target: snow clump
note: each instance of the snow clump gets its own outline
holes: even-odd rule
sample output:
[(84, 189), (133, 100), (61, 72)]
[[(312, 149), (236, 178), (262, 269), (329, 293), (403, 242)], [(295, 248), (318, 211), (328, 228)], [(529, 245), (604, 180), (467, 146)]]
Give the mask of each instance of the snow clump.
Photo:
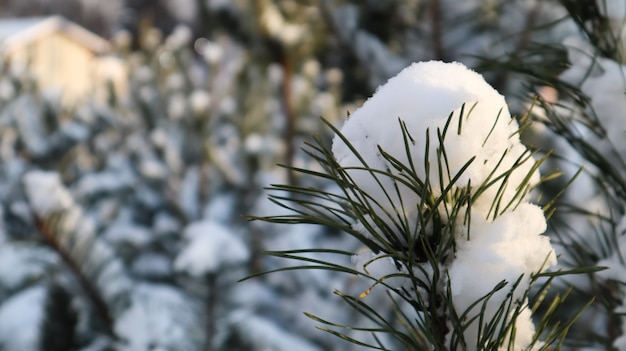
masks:
[[(341, 133), (362, 158), (363, 163), (339, 135), (334, 138), (332, 150), (339, 164), (347, 169), (354, 183), (379, 203), (380, 209), (374, 213), (384, 220), (391, 217), (385, 213), (403, 213), (406, 219), (416, 221), (421, 212), (419, 195), (407, 187), (393, 183), (392, 178), (380, 176), (375, 179), (370, 172), (349, 167), (366, 167), (399, 175), (398, 171), (382, 155), (380, 149), (407, 165), (412, 163), (420, 180), (430, 179), (434, 198), (441, 195), (446, 187), (465, 188), (470, 184), (472, 194), (502, 174), (511, 173), (487, 188), (471, 205), (471, 227), (461, 219), (455, 223), (456, 245), (453, 257), (440, 265), (448, 274), (441, 283), (449, 282), (455, 310), (460, 315), (469, 310), (468, 320), (481, 313), (481, 304), (470, 306), (493, 290), (504, 279), (509, 285), (490, 298), (484, 316), (485, 323), (492, 319), (518, 279), (523, 276), (520, 284), (513, 294), (514, 301), (527, 305), (522, 296), (529, 285), (530, 275), (557, 263), (549, 238), (541, 235), (547, 228), (543, 210), (529, 202), (528, 190), (539, 182), (540, 176), (534, 167), (535, 161), (518, 137), (518, 124), (511, 116), (504, 98), (484, 80), (482, 76), (461, 64), (432, 61), (412, 64), (379, 88), (374, 95), (353, 113), (342, 128)], [(516, 328), (515, 350), (525, 349), (532, 341), (535, 329), (530, 318), (530, 311), (526, 309), (519, 315)], [(372, 260), (382, 253), (362, 252), (353, 259), (361, 271), (369, 261), (375, 274), (389, 275), (394, 268), (389, 259)], [(480, 335), (477, 319), (463, 333), (469, 349), (475, 348)], [(496, 200), (505, 205), (511, 202), (519, 204), (494, 214), (492, 206)], [(443, 164), (441, 178), (437, 151), (445, 148), (448, 171)], [(405, 138), (398, 119), (405, 123), (409, 138)], [(453, 179), (473, 157), (474, 159), (458, 178)], [(406, 268), (400, 266), (394, 274), (406, 272)], [(364, 231), (365, 226), (355, 223), (355, 229)], [(444, 135), (442, 145), (438, 141), (438, 132)]]
[[(459, 63), (447, 63), (431, 61), (412, 64), (379, 88), (373, 96), (359, 109), (353, 112), (341, 130), (343, 134), (371, 168), (383, 170), (389, 168), (393, 170), (380, 155), (378, 146), (404, 163), (408, 164), (404, 141), (398, 118), (404, 122), (415, 144), (411, 146), (411, 155), (418, 177), (425, 179), (427, 171), (425, 166), (426, 132), (430, 137), (429, 158), (431, 165), (429, 170), (430, 178), (438, 181), (439, 175), (436, 164), (437, 156), (437, 129), (443, 131), (450, 114), (454, 114), (445, 138), (445, 150), (447, 154), (450, 173), (453, 177), (472, 157), (476, 158), (455, 184), (463, 188), (470, 180), (472, 185), (481, 185), (497, 166), (497, 174), (507, 172), (526, 151), (526, 147), (519, 141), (517, 122), (511, 118), (504, 97), (485, 82), (482, 76)], [(502, 196), (502, 203), (507, 203), (516, 196), (517, 188), (531, 171), (534, 162), (525, 162), (512, 172), (503, 194), (499, 195), (499, 184), (490, 187), (473, 205), (473, 209), (488, 211), (497, 196)], [(356, 184), (384, 203), (397, 203), (398, 199), (394, 191), (388, 191), (391, 200), (386, 202), (383, 190), (391, 188), (391, 181), (382, 178), (384, 189), (380, 187), (367, 171), (350, 171)], [(332, 150), (338, 162), (345, 167), (360, 167), (364, 166), (339, 137), (335, 137)], [(402, 191), (404, 203), (417, 203), (420, 199), (416, 194), (410, 198), (408, 192)], [(532, 172), (530, 186), (539, 182), (539, 172)], [(409, 219), (418, 209), (407, 209)], [(461, 123), (458, 115), (464, 110)]]
[(59, 174), (55, 172), (37, 171), (32, 171), (24, 175), (25, 192), (36, 215), (41, 217), (46, 216), (56, 211), (61, 211), (66, 210), (74, 205), (74, 201), (72, 197), (62, 184)]
[(210, 220), (206, 220), (190, 224), (184, 231), (184, 235), (187, 241), (187, 245), (182, 250), (176, 259), (173, 267), (178, 271), (184, 272), (194, 277), (202, 277), (208, 274), (215, 273), (225, 266), (241, 264), (247, 261), (250, 254), (248, 249), (241, 239), (240, 239), (220, 223)]

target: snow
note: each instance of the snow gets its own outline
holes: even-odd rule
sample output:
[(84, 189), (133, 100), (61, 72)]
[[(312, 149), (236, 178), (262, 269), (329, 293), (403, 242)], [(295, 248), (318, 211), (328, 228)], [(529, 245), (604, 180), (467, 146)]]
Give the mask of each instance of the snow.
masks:
[(189, 104), (192, 110), (196, 115), (200, 115), (207, 112), (210, 106), (211, 102), (211, 96), (206, 90), (196, 89), (190, 94), (189, 99)]
[(182, 209), (187, 217), (191, 219), (197, 218), (201, 210), (200, 209), (199, 199), (201, 176), (201, 170), (196, 166), (189, 166), (186, 170), (178, 194), (178, 200)]
[(303, 351), (320, 351), (321, 349), (315, 346), (306, 340), (285, 332), (284, 328), (277, 325), (268, 319), (254, 315), (242, 309), (231, 314), (229, 321), (238, 332), (238, 336), (245, 339), (249, 343), (253, 345), (260, 350), (277, 351), (290, 351), (294, 350)]
[(131, 187), (134, 180), (132, 175), (126, 172), (103, 171), (105, 172), (86, 174), (82, 175), (75, 185), (75, 192), (78, 197), (81, 198), (101, 196), (108, 193), (118, 192)]
[(139, 248), (146, 246), (154, 238), (149, 228), (146, 228), (136, 224), (122, 222), (111, 224), (102, 235), (105, 238), (111, 243), (115, 245), (126, 244)]
[(7, 107), (14, 120), (17, 125), (17, 129), (27, 150), (35, 155), (40, 156), (49, 151), (49, 142), (46, 136), (44, 125), (41, 120), (42, 108), (38, 106), (32, 97), (22, 94), (10, 103)]
[(165, 285), (149, 284), (140, 284), (133, 290), (131, 305), (120, 317), (116, 319), (114, 328), (117, 336), (122, 340), (119, 349), (124, 351), (168, 349), (187, 351), (195, 350), (194, 345), (197, 345), (199, 322), (194, 316), (198, 307), (191, 303), (189, 298), (175, 289)]
[(166, 178), (168, 174), (168, 170), (165, 164), (164, 164), (159, 160), (155, 158), (148, 159), (144, 159), (140, 162), (139, 166), (140, 174), (148, 180), (162, 180)]
[(46, 295), (46, 289), (41, 286), (34, 286), (4, 301), (0, 305), (0, 345), (3, 351), (12, 351), (35, 350), (39, 350), (39, 340), (40, 326), (43, 316), (43, 308)]
[(48, 273), (48, 266), (56, 262), (57, 258), (51, 251), (32, 245), (24, 244), (18, 245), (2, 242), (0, 239), (0, 301), (3, 300), (5, 291), (11, 292), (43, 277)]
[(16, 89), (14, 85), (10, 80), (6, 78), (2, 78), (1, 80), (0, 78), (0, 99), (6, 101), (14, 97), (16, 93)]
[[(540, 235), (546, 230), (545, 218), (540, 208), (532, 204), (521, 204), (516, 210), (505, 213), (491, 222), (478, 215), (473, 215), (471, 221), (470, 241), (465, 239), (466, 235), (462, 234), (456, 239), (457, 254), (449, 268), (448, 275), (456, 310), (459, 315), (471, 309), (470, 318), (480, 313), (482, 305), (471, 308), (472, 304), (489, 293), (500, 281), (504, 280), (509, 284), (491, 297), (484, 313), (486, 321), (492, 320), (501, 304), (506, 301), (514, 283), (523, 276), (520, 285), (513, 293), (514, 301), (521, 301), (525, 290), (529, 285), (530, 275), (541, 270), (545, 261), (546, 268), (556, 264), (556, 257), (547, 236)], [(525, 323), (525, 328), (517, 324), (516, 349), (522, 349), (517, 345), (528, 345), (534, 332), (533, 324)], [(478, 324), (474, 323), (465, 330), (466, 339), (472, 340), (478, 332)], [(531, 336), (520, 340), (522, 334)]]
[(224, 51), (220, 44), (211, 41), (205, 38), (198, 38), (194, 44), (196, 51), (205, 59), (208, 64), (214, 65), (218, 63), (222, 59), (224, 55)]
[(260, 21), (269, 34), (279, 40), (287, 46), (292, 46), (302, 41), (307, 34), (305, 25), (289, 23), (283, 16), (278, 8), (272, 3), (265, 3), (260, 14)]
[(250, 255), (249, 250), (242, 241), (227, 228), (217, 222), (210, 220), (204, 220), (202, 221), (193, 223), (185, 228), (184, 233), (187, 244), (181, 251), (175, 261), (174, 266), (175, 270), (184, 272), (194, 277), (202, 277), (208, 274), (216, 273), (225, 266), (241, 264), (247, 261)]
[[(375, 94), (350, 116), (341, 131), (370, 168), (398, 173), (380, 154), (378, 146), (406, 165), (413, 161), (417, 175), (424, 181), (428, 174), (434, 195), (438, 196), (452, 179), (439, 174), (437, 151), (445, 147), (449, 171), (453, 178), (473, 156), (474, 161), (453, 185), (459, 188), (472, 184), (471, 191), (475, 191), (476, 185), (485, 184), (496, 175), (511, 169), (527, 151), (517, 135), (518, 124), (511, 117), (504, 97), (486, 83), (483, 77), (460, 64), (430, 61), (412, 64), (377, 90)], [(516, 195), (528, 174), (531, 186), (538, 183), (540, 174), (532, 169), (534, 159), (530, 159), (519, 166), (504, 183), (491, 186), (472, 204), (470, 222), (456, 222), (456, 249), (454, 258), (445, 264), (455, 309), (459, 315), (469, 311), (468, 320), (481, 312), (481, 306), (471, 306), (494, 289), (504, 279), (509, 285), (490, 298), (484, 311), (485, 322), (491, 320), (512, 289), (511, 285), (523, 276), (520, 286), (513, 293), (515, 303), (528, 304), (522, 298), (530, 283), (530, 275), (556, 264), (556, 257), (548, 237), (542, 236), (546, 229), (546, 221), (541, 208), (530, 203), (527, 195), (520, 198)], [(391, 180), (381, 177), (377, 180), (367, 171), (353, 169), (348, 171), (354, 182), (379, 202), (381, 208), (375, 211), (382, 218), (387, 218), (384, 211), (404, 213), (407, 219), (418, 218), (419, 195), (402, 185), (397, 192)], [(369, 271), (376, 278), (405, 271), (384, 255), (364, 252), (354, 258), (358, 270)], [(333, 141), (333, 154), (342, 167), (360, 167), (364, 165), (340, 137), (336, 136)], [(520, 350), (529, 345), (535, 332), (528, 312), (524, 311), (519, 317), (515, 349)], [(477, 318), (463, 331), (469, 350), (475, 350), (480, 326)], [(491, 205), (500, 198), (505, 205), (514, 199), (519, 200), (519, 204), (495, 215), (491, 211)], [(405, 143), (397, 118), (405, 122), (412, 140)], [(436, 131), (443, 131), (451, 113), (452, 117), (442, 145), (438, 144)], [(425, 166), (426, 140), (427, 134), (430, 138), (429, 153), (430, 170)], [(402, 278), (392, 278), (393, 285), (402, 285)], [(355, 229), (364, 228), (363, 223), (355, 223)], [(412, 223), (409, 228), (414, 229), (418, 223)]]
[[(515, 281), (524, 273), (529, 280), (528, 274), (538, 270), (546, 260), (548, 265), (556, 264), (556, 258), (549, 243), (549, 237), (538, 235), (546, 231), (546, 222), (542, 211), (538, 206), (531, 204), (522, 204), (515, 210), (502, 215), (492, 222), (486, 220), (478, 215), (473, 215), (471, 221), (471, 239), (467, 241), (464, 233), (457, 238), (457, 255), (450, 268), (449, 274), (452, 288), (452, 292), (455, 297), (466, 299), (476, 299), (490, 291), (499, 281), (504, 279), (511, 283)], [(466, 227), (459, 232), (466, 233)], [(466, 307), (474, 301), (467, 301)], [(461, 299), (455, 301), (461, 304)]]
[(210, 199), (203, 212), (203, 217), (208, 218), (225, 225), (231, 222), (233, 218), (237, 217), (241, 214), (235, 211), (237, 204), (237, 200), (231, 193), (225, 192), (216, 194)]
[(169, 12), (177, 19), (182, 22), (193, 23), (199, 16), (200, 12), (198, 6), (199, 2), (195, 0), (184, 0), (182, 1), (174, 1), (176, 2), (167, 1), (163, 2), (166, 6)]
[(154, 236), (162, 236), (177, 233), (181, 227), (180, 221), (173, 216), (164, 211), (157, 213), (154, 219), (152, 228)]
[[(445, 141), (445, 150), (447, 154), (450, 173), (453, 177), (473, 156), (477, 157), (455, 184), (459, 187), (464, 187), (471, 181), (471, 185), (479, 185), (486, 181), (501, 159), (496, 174), (509, 170), (526, 150), (515, 133), (518, 125), (511, 117), (503, 96), (486, 83), (483, 77), (459, 63), (448, 63), (431, 61), (412, 64), (377, 90), (375, 94), (350, 116), (341, 131), (370, 167), (383, 170), (390, 167), (378, 153), (378, 146), (404, 163), (408, 164), (401, 128), (397, 119), (403, 119), (415, 143), (410, 148), (417, 175), (424, 180), (428, 171), (432, 180), (439, 180), (439, 174), (436, 163), (437, 157), (437, 129), (443, 130), (450, 113), (454, 113)], [(389, 179), (381, 179), (384, 185), (382, 189), (368, 171), (353, 170), (348, 173), (360, 187), (380, 201), (382, 207), (391, 208), (393, 203), (400, 203)], [(507, 203), (515, 197), (519, 185), (530, 171), (533, 164), (531, 160), (521, 165), (508, 179), (508, 183), (502, 195), (502, 203)], [(363, 167), (362, 163), (337, 135), (333, 141), (333, 152), (338, 162), (345, 167)], [(500, 184), (494, 184), (474, 204), (473, 209), (486, 214), (499, 192)], [(407, 204), (419, 203), (419, 196), (401, 188), (403, 202)], [(429, 156), (431, 165), (429, 170), (425, 169), (425, 136), (428, 131), (431, 142)], [(415, 218), (418, 209), (414, 206), (405, 209), (409, 218)], [(458, 131), (460, 109), (466, 104), (461, 129)], [(539, 173), (534, 172), (529, 183), (536, 184), (539, 180)], [(436, 195), (440, 192), (437, 184), (433, 189)], [(390, 200), (386, 200), (385, 190), (389, 190)], [(448, 179), (443, 175), (444, 181), (443, 186), (448, 186)]]
[(169, 99), (167, 110), (169, 117), (176, 121), (180, 120), (185, 117), (186, 112), (188, 103), (187, 98), (181, 93), (174, 93)]
[(172, 275), (172, 264), (170, 258), (162, 254), (147, 252), (148, 253), (143, 252), (132, 261), (131, 272), (136, 275), (142, 277), (149, 279), (166, 279)]
[[(174, 29), (170, 35), (165, 39), (165, 48), (170, 50), (175, 51), (179, 50), (187, 45), (191, 42), (193, 35), (189, 26), (182, 24), (178, 24)], [(179, 6), (178, 2), (175, 6)]]
[(74, 202), (70, 194), (65, 188), (62, 183), (58, 173), (54, 172), (38, 171), (30, 171), (24, 175), (23, 179), (26, 195), (35, 214), (41, 217), (46, 216), (54, 212), (66, 210), (73, 206)]

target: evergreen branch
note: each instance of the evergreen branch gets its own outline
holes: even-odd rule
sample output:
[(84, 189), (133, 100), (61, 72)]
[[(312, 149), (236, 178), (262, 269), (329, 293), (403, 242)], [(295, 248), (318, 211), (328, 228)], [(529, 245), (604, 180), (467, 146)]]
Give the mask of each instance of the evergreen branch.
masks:
[[(585, 169), (581, 166), (577, 171), (573, 177), (571, 177), (563, 187), (549, 202), (542, 206), (542, 210), (547, 214), (545, 219), (550, 219), (555, 209), (554, 207), (559, 199), (583, 171)], [(545, 182), (551, 179), (546, 177), (546, 178), (542, 179), (542, 182)]]
[(35, 225), (41, 234), (47, 245), (56, 252), (70, 271), (75, 277), (103, 323), (106, 332), (111, 336), (115, 336), (113, 319), (108, 306), (101, 294), (99, 290), (87, 276), (80, 267), (78, 263), (73, 259), (69, 253), (57, 239), (55, 234), (46, 221), (33, 214), (34, 221)]
[(619, 62), (620, 60), (616, 35), (611, 31), (608, 18), (601, 13), (598, 2), (593, 1), (559, 0), (559, 1), (567, 11), (578, 27), (588, 38), (592, 45), (600, 51), (605, 57), (614, 59)]
[[(502, 281), (457, 315), (445, 266), (456, 251), (456, 237), (460, 222), (467, 227), (468, 241), (472, 204), (491, 187), (496, 187), (496, 193), (488, 217), (494, 218), (518, 206), (535, 184), (531, 184), (532, 176), (549, 154), (527, 167), (513, 193), (505, 192), (514, 171), (518, 173), (524, 164), (533, 160), (536, 152), (527, 150), (521, 153), (505, 171), (501, 169), (509, 152), (505, 150), (486, 178), (475, 188), (469, 181), (465, 186), (457, 184), (476, 159), (472, 156), (453, 174), (445, 146), (447, 133), (455, 116), (451, 112), (443, 128), (436, 131), (437, 141), (435, 160), (430, 160), (430, 130), (426, 129), (424, 137), (423, 176), (419, 176), (412, 152), (416, 143), (403, 120), (399, 121), (405, 153), (402, 160), (377, 145), (378, 155), (383, 164), (382, 169), (373, 168), (344, 135), (328, 122), (324, 121), (361, 165), (355, 166), (342, 166), (335, 159), (331, 150), (324, 146), (319, 138), (304, 151), (318, 161), (326, 173), (304, 171), (308, 176), (334, 181), (341, 189), (341, 195), (333, 195), (323, 190), (294, 186), (272, 185), (267, 190), (291, 193), (295, 196), (270, 195), (270, 200), (295, 214), (252, 218), (277, 223), (297, 223), (322, 224), (344, 231), (369, 246), (377, 255), (363, 264), (363, 272), (324, 260), (303, 256), (302, 254), (328, 253), (349, 256), (349, 252), (322, 249), (268, 252), (272, 256), (300, 261), (307, 264), (281, 268), (265, 273), (303, 269), (319, 269), (361, 276), (374, 282), (359, 298), (341, 295), (352, 308), (375, 323), (378, 327), (357, 328), (334, 323), (311, 314), (306, 316), (329, 326), (374, 333), (390, 333), (400, 337), (400, 343), (411, 342), (444, 351), (448, 341), (451, 348), (466, 347), (465, 333), (471, 325), (478, 325), (477, 349), (484, 350), (513, 346), (516, 332), (515, 326), (516, 318), (525, 310), (530, 288), (516, 292), (522, 281), (523, 275), (514, 282)], [(404, 328), (402, 332), (396, 331), (390, 321), (383, 317), (361, 299), (378, 285), (384, 286), (393, 302), (392, 294), (410, 304), (418, 317), (411, 319), (397, 307), (396, 316)], [(388, 258), (394, 261), (401, 272), (374, 277), (368, 269)], [(357, 172), (369, 176), (380, 192), (380, 199), (359, 187), (355, 180)], [(487, 318), (487, 307), (493, 305), (492, 298), (507, 285), (510, 289), (503, 302)], [(376, 348), (381, 346), (362, 343), (334, 329), (322, 328), (330, 333), (361, 345)], [(460, 110), (457, 132), (461, 132), (463, 119), (468, 118), (476, 104), (466, 113), (464, 104)], [(397, 287), (390, 285), (391, 279), (405, 279), (410, 286)], [(417, 199), (417, 204), (407, 202), (407, 190)], [(416, 210), (414, 219), (408, 217), (408, 210)], [(534, 275), (530, 277), (531, 283), (544, 276)], [(355, 222), (363, 227), (358, 230), (352, 227)], [(437, 177), (430, 173), (431, 167), (437, 172)], [(487, 137), (495, 130), (493, 125)]]
[[(75, 202), (60, 180), (58, 173), (38, 171), (32, 171), (23, 176), (23, 190), (30, 206), (31, 216), (34, 224), (42, 236), (45, 243), (57, 253), (67, 268), (77, 280), (87, 299), (91, 304), (104, 329), (111, 337), (116, 338), (114, 327), (114, 318), (127, 306), (131, 284), (123, 269), (121, 262), (114, 256), (113, 251), (95, 236), (94, 227), (84, 217), (82, 210)], [(42, 189), (51, 193), (50, 197), (42, 198)]]
[(333, 330), (333, 329), (321, 327), (317, 326), (316, 328), (322, 331), (326, 332), (356, 345), (374, 349), (386, 351), (393, 351), (393, 350), (382, 347), (366, 343), (353, 338), (343, 333)]

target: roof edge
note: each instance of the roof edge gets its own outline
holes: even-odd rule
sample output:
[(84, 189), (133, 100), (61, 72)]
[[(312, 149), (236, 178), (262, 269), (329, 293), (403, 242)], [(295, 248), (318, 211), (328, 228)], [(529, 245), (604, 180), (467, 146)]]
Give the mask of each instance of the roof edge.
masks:
[(105, 39), (60, 15), (54, 15), (47, 17), (42, 17), (41, 21), (11, 36), (4, 39), (2, 45), (6, 49), (10, 49), (11, 47), (18, 46), (26, 42), (33, 41), (46, 35), (59, 32), (88, 48), (95, 53), (102, 54), (111, 51), (112, 45)]

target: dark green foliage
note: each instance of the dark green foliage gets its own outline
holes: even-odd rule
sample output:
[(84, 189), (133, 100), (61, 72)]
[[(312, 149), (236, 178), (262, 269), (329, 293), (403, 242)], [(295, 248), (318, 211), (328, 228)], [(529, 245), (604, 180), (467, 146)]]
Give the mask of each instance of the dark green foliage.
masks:
[(48, 287), (44, 311), (44, 318), (41, 325), (40, 351), (71, 351), (77, 349), (76, 336), (76, 330), (78, 322), (78, 315), (73, 304), (73, 297), (69, 291), (59, 283), (52, 282)]
[(619, 47), (617, 44), (618, 34), (613, 32), (609, 24), (609, 19), (602, 14), (603, 1), (558, 0), (568, 12), (571, 18), (575, 21), (577, 25), (585, 34), (591, 43), (598, 51), (602, 56), (618, 60), (620, 59)]

